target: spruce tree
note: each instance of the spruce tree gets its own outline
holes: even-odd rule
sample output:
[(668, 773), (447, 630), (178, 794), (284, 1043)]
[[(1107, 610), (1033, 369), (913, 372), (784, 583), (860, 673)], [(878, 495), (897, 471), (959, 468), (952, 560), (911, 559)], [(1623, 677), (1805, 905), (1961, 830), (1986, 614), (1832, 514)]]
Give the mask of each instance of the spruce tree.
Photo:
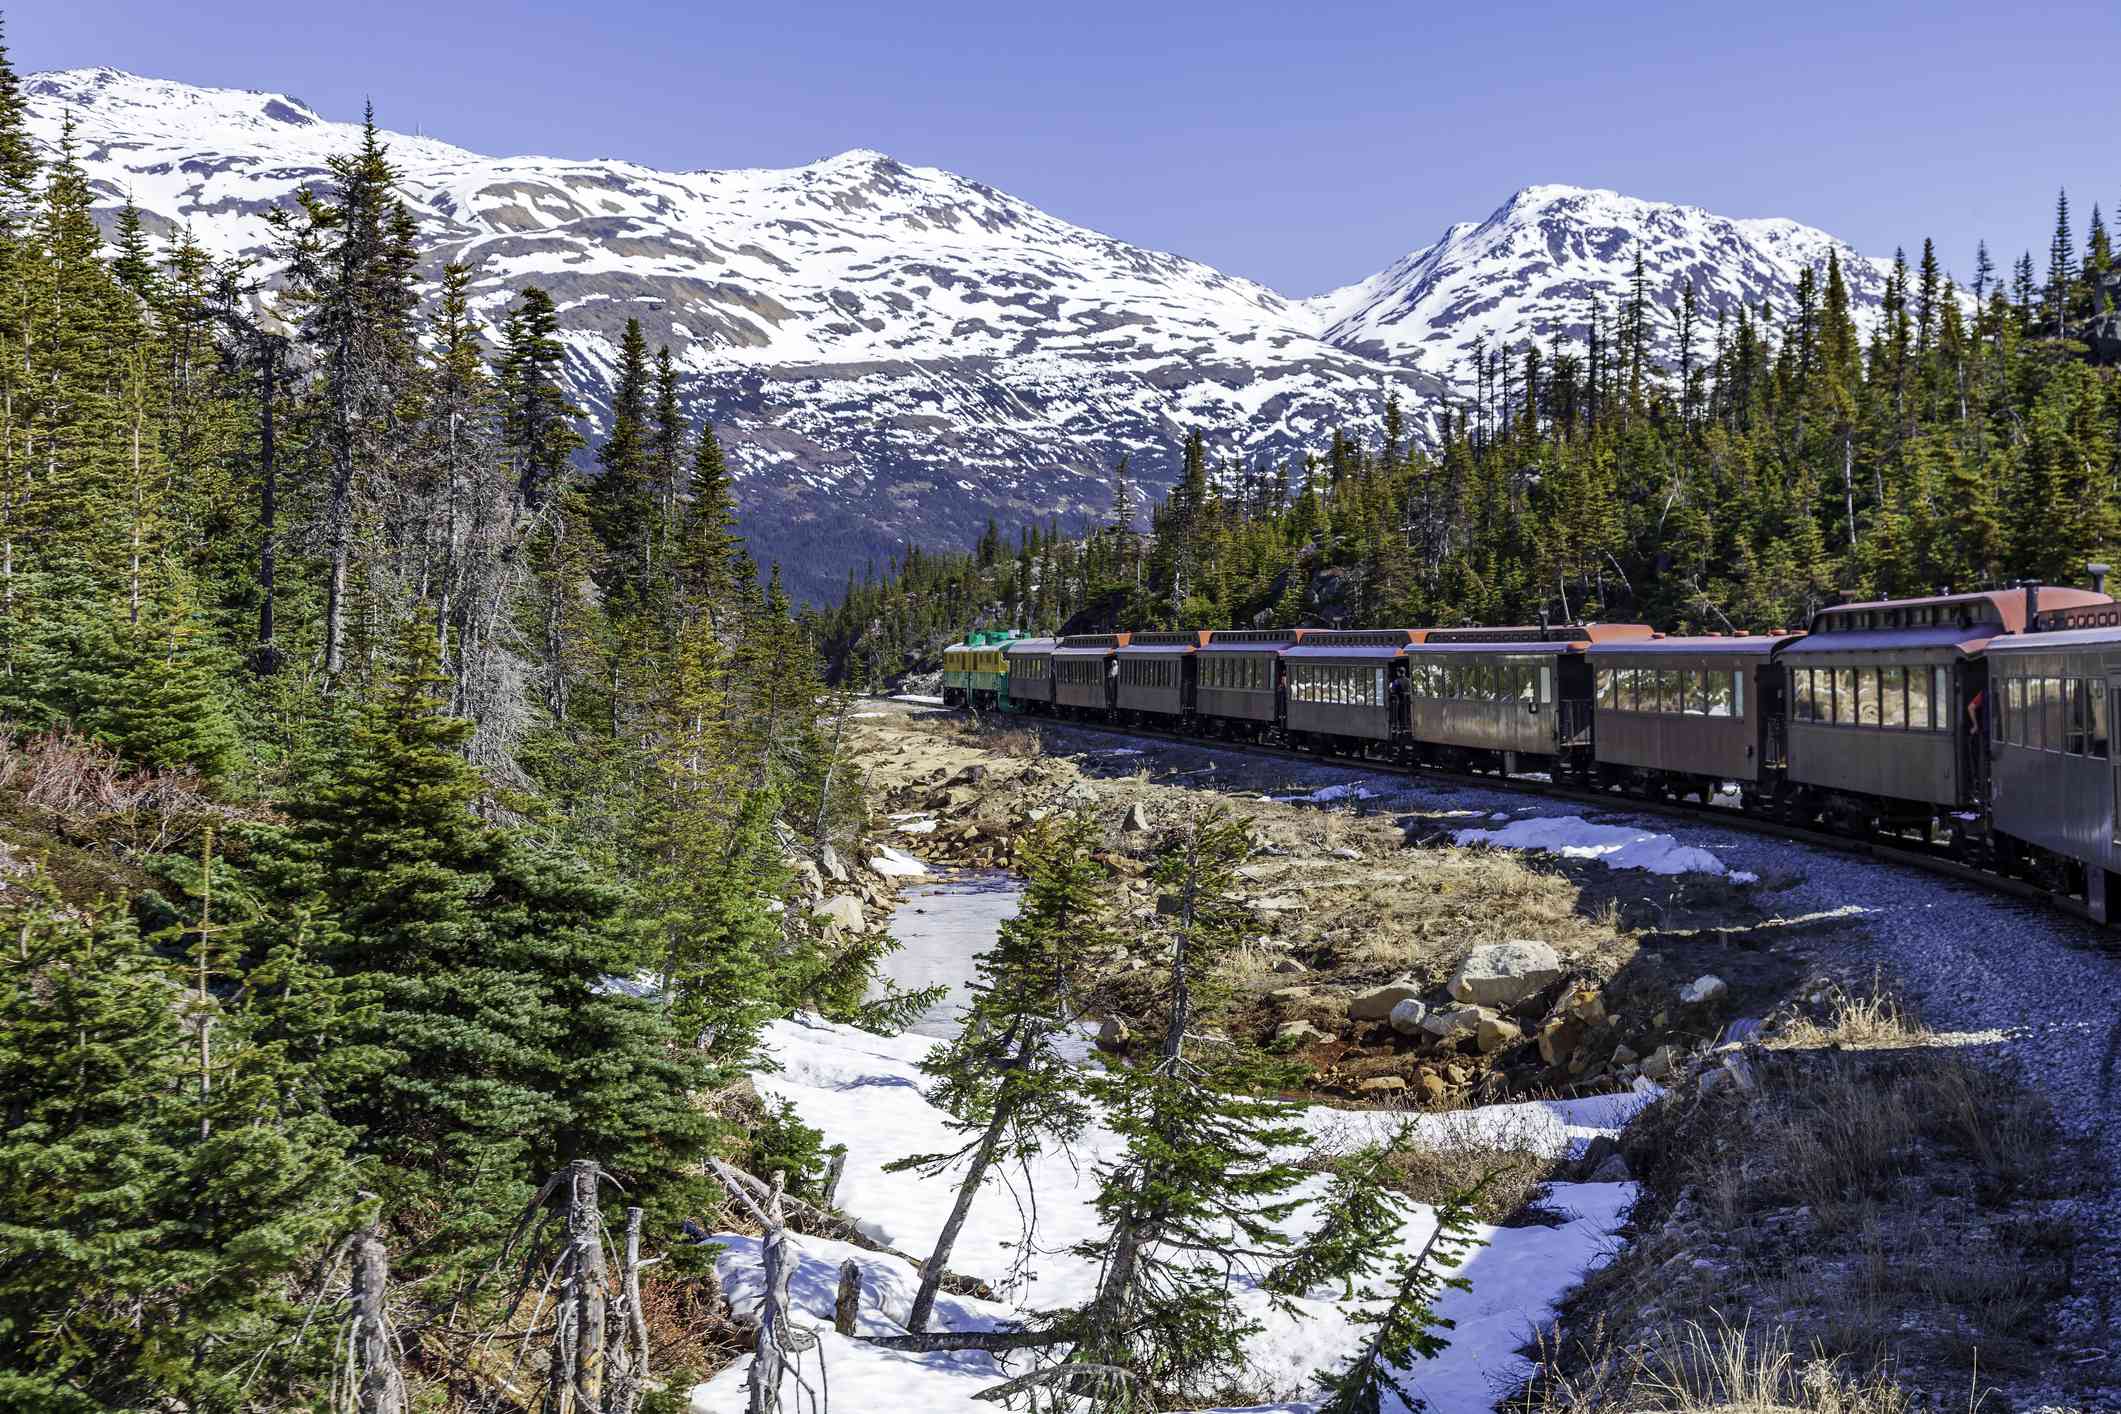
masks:
[(894, 1163), (937, 1177), (962, 1163), (964, 1169), (953, 1205), (926, 1263), (905, 1327), (916, 1335), (925, 1330), (940, 1283), (971, 1207), (994, 1165), (1027, 1162), (1050, 1145), (1070, 1143), (1088, 1120), (1080, 1076), (1059, 1043), (1082, 1012), (1086, 962), (1111, 941), (1106, 922), (1109, 871), (1092, 858), (1097, 842), (1095, 820), (1079, 814), (1044, 822), (1021, 849), (1024, 890), (1017, 914), (1000, 925), (995, 945), (975, 959), (973, 992), (957, 1035), (925, 1056), (921, 1068), (935, 1083), (928, 1096), (966, 1141), (955, 1151), (914, 1156)]

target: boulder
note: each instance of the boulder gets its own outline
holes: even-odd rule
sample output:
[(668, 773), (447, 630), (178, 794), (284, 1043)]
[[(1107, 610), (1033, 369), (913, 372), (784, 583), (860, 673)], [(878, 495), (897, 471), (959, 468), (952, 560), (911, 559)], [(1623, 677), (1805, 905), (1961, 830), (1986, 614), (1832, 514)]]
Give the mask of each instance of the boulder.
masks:
[(1285, 958), (1277, 960), (1273, 966), (1272, 971), (1278, 974), (1293, 975), (1301, 975), (1308, 971), (1304, 964), (1293, 958)]
[(1477, 1049), (1483, 1054), (1491, 1054), (1518, 1042), (1522, 1036), (1522, 1030), (1510, 1021), (1497, 1017), (1483, 1017), (1478, 1024), (1475, 1036)]
[(1448, 1094), (1448, 1086), (1443, 1077), (1434, 1071), (1425, 1069), (1418, 1074), (1418, 1083), (1424, 1099), (1431, 1103), (1439, 1103), (1445, 1099)]
[(1719, 1002), (1729, 995), (1729, 987), (1724, 980), (1712, 974), (1706, 974), (1679, 989), (1679, 1000), (1686, 1005), (1709, 1005)]
[(1358, 1086), (1358, 1092), (1367, 1095), (1382, 1095), (1398, 1093), (1407, 1089), (1407, 1083), (1404, 1077), (1397, 1075), (1383, 1075), (1362, 1080)]
[(818, 864), (825, 876), (836, 883), (845, 883), (849, 881), (850, 875), (833, 846), (828, 843), (821, 848)]
[(815, 916), (828, 927), (859, 931), (865, 922), (861, 900), (852, 894), (842, 894), (825, 901), (815, 911)]
[(1537, 940), (1515, 940), (1476, 947), (1462, 962), (1447, 986), (1451, 996), (1463, 1002), (1507, 1008), (1563, 977), (1562, 962), (1552, 946)]
[(1429, 1014), (1422, 1024), (1424, 1031), (1441, 1042), (1449, 1043), (1471, 1037), (1477, 1037), (1482, 1021), (1494, 1019), (1491, 1013), (1474, 1006), (1459, 1006), (1440, 1009)]
[(1110, 1051), (1121, 1050), (1131, 1038), (1131, 1031), (1123, 1019), (1116, 1017), (1107, 1017), (1100, 1025), (1097, 1035), (1097, 1043), (1100, 1048)]
[(1412, 1036), (1422, 1034), (1423, 1023), (1427, 1015), (1427, 1007), (1418, 999), (1408, 998), (1395, 1003), (1388, 1015), (1389, 1023), (1393, 1031), (1401, 1035)]
[(1330, 1039), (1329, 1034), (1308, 1021), (1299, 1019), (1284, 1022), (1277, 1026), (1273, 1035), (1273, 1041), (1277, 1046), (1294, 1047)]
[(817, 865), (808, 859), (798, 859), (793, 868), (805, 897), (815, 899), (823, 894), (823, 877)]
[(1587, 1176), (1584, 1181), (1602, 1183), (1632, 1182), (1633, 1174), (1623, 1155), (1616, 1151), (1606, 1156)]
[(1353, 1021), (1374, 1021), (1387, 1019), (1398, 1004), (1404, 1000), (1418, 999), (1423, 988), (1410, 979), (1403, 978), (1358, 993), (1349, 1001), (1348, 1016)]
[(1148, 831), (1152, 827), (1144, 804), (1137, 802), (1128, 809), (1122, 828), (1130, 832)]

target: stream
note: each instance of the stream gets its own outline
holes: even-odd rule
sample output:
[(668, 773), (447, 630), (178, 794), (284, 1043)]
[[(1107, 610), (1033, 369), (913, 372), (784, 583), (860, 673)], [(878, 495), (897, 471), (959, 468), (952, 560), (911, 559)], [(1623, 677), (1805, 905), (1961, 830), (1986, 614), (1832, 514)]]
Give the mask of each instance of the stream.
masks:
[(945, 1039), (957, 1033), (959, 1011), (969, 999), (973, 959), (993, 944), (1000, 922), (1014, 915), (1021, 892), (1020, 880), (1003, 871), (971, 870), (938, 875), (903, 892), (902, 900), (889, 919), (888, 930), (902, 947), (880, 961), (879, 978), (909, 991), (943, 983), (950, 990), (906, 1029), (912, 1034)]

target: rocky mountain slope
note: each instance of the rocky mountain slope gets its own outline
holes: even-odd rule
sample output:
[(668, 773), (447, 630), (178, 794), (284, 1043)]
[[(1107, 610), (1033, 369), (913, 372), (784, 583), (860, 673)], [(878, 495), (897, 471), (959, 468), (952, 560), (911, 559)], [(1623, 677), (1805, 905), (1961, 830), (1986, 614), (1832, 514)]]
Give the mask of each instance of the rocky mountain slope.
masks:
[[(1464, 226), (1359, 285), (1311, 301), (1071, 224), (982, 183), (859, 149), (791, 170), (660, 171), (624, 161), (482, 156), (428, 137), (387, 135), (427, 243), (430, 278), (449, 260), (475, 269), (480, 313), (495, 322), (524, 285), (543, 285), (561, 306), (571, 374), (584, 405), (600, 410), (625, 319), (641, 318), (651, 344), (668, 343), (689, 377), (689, 413), (718, 424), (738, 470), (746, 527), (761, 557), (783, 560), (794, 589), (821, 598), (866, 558), (903, 542), (968, 544), (991, 514), (1009, 526), (1033, 516), (1098, 514), (1108, 502), (1107, 468), (1127, 452), (1150, 491), (1169, 481), (1185, 429), (1201, 426), (1219, 456), (1270, 457), (1320, 446), (1335, 427), (1374, 436), (1387, 394), (1397, 391), (1421, 434), (1475, 336), (1550, 339), (1586, 322), (1591, 300), (1622, 291), (1639, 240), (1668, 299), (1689, 272), (1716, 299), (1782, 300), (1804, 262), (1823, 259), (1830, 237), (1786, 221), (1731, 222), (1697, 211), (1560, 187), (1527, 188), (1480, 227)], [(53, 144), (70, 115), (78, 155), (109, 211), (130, 197), (158, 230), (183, 222), (220, 255), (265, 255), (265, 213), (324, 176), (327, 157), (351, 148), (359, 131), (282, 94), (201, 88), (98, 68), (32, 75), (26, 86), (37, 136)]]
[[(1594, 305), (1606, 320), (1630, 292), (1634, 260), (1641, 252), (1650, 298), (1667, 313), (1661, 351), (1670, 357), (1682, 291), (1693, 283), (1705, 322), (1742, 305), (1788, 307), (1803, 269), (1824, 270), (1830, 251), (1838, 251), (1853, 300), (1863, 310), (1877, 309), (1892, 262), (1865, 258), (1821, 231), (1784, 219), (1733, 220), (1693, 207), (1639, 200), (1608, 191), (1540, 184), (1522, 189), (1483, 222), (1453, 224), (1435, 244), (1416, 250), (1370, 278), (1306, 302), (1321, 319), (1325, 339), (1343, 348), (1451, 377), (1472, 360), (1477, 343), (1492, 348), (1532, 341), (1546, 349), (1557, 336), (1579, 343), (1586, 339)], [(1696, 356), (1709, 343), (1705, 326)]]

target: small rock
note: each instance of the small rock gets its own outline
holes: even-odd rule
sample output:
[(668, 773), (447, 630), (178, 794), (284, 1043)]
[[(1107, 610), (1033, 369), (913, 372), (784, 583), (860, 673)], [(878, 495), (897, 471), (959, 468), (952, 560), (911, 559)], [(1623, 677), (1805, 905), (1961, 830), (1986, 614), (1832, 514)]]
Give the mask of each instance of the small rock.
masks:
[(1640, 1062), (1641, 1076), (1653, 1081), (1660, 1081), (1670, 1078), (1678, 1068), (1681, 1060), (1681, 1052), (1674, 1045), (1666, 1044), (1658, 1047)]
[(1294, 1020), (1280, 1023), (1274, 1033), (1273, 1040), (1278, 1045), (1292, 1047), (1329, 1039), (1328, 1034), (1306, 1020)]
[(1330, 857), (1343, 860), (1358, 861), (1363, 857), (1360, 851), (1349, 847), (1340, 847), (1327, 851)]
[(1459, 1001), (1506, 1008), (1560, 979), (1563, 974), (1562, 962), (1552, 946), (1537, 940), (1512, 940), (1508, 942), (1477, 947), (1462, 962), (1447, 986), (1451, 995)]
[(1640, 1055), (1624, 1043), (1616, 1047), (1610, 1059), (1610, 1063), (1616, 1068), (1631, 1065), (1640, 1060)]
[(1097, 1035), (1097, 1043), (1100, 1048), (1110, 1051), (1117, 1051), (1125, 1047), (1131, 1036), (1130, 1030), (1122, 1018), (1114, 1017), (1106, 1017), (1100, 1025)]
[(1441, 1009), (1428, 1015), (1421, 1025), (1425, 1031), (1445, 1043), (1476, 1036), (1483, 1021), (1493, 1019), (1492, 1014), (1473, 1006), (1459, 1006)]
[(1424, 1099), (1431, 1103), (1441, 1102), (1448, 1094), (1448, 1086), (1442, 1077), (1434, 1071), (1425, 1069), (1419, 1073), (1418, 1082)]
[(825, 844), (820, 851), (819, 865), (825, 876), (837, 883), (847, 883), (850, 877), (846, 868), (833, 846)]
[(1582, 1023), (1570, 1017), (1559, 1017), (1543, 1025), (1538, 1038), (1538, 1047), (1541, 1059), (1551, 1066), (1567, 1064), (1575, 1054), (1582, 1041), (1586, 1029)]
[(1760, 1034), (1764, 1028), (1764, 1021), (1756, 1018), (1741, 1018), (1729, 1022), (1724, 1029), (1721, 1039), (1726, 1043), (1744, 1043), (1752, 1040)]
[(1357, 993), (1349, 1002), (1348, 1015), (1351, 1020), (1362, 1021), (1385, 1020), (1401, 1001), (1419, 998), (1422, 988), (1410, 979), (1405, 978)]
[(1498, 1017), (1483, 1017), (1480, 1021), (1476, 1033), (1476, 1047), (1483, 1054), (1491, 1054), (1518, 1042), (1522, 1036), (1522, 1030), (1514, 1023)]
[(1589, 1174), (1586, 1181), (1602, 1183), (1631, 1182), (1634, 1176), (1623, 1155), (1615, 1151), (1606, 1157)]
[(1707, 974), (1682, 987), (1679, 992), (1679, 1000), (1686, 1005), (1706, 1005), (1722, 1001), (1729, 993), (1728, 985), (1720, 978), (1712, 974)]
[(1271, 1002), (1284, 1005), (1310, 998), (1314, 989), (1308, 985), (1299, 984), (1273, 989), (1267, 993), (1267, 999)]
[(1572, 993), (1565, 1004), (1566, 1011), (1569, 1016), (1589, 1026), (1595, 1026), (1607, 1019), (1607, 1014), (1601, 992), (1595, 988), (1582, 988)]
[(1408, 1087), (1404, 1077), (1396, 1075), (1373, 1076), (1358, 1083), (1358, 1091), (1367, 1094), (1386, 1094), (1404, 1091)]
[(1272, 913), (1293, 911), (1302, 908), (1302, 899), (1288, 895), (1277, 895), (1251, 901), (1250, 905), (1255, 911)]
[(1421, 1034), (1427, 1013), (1426, 1005), (1418, 999), (1408, 998), (1395, 1003), (1388, 1015), (1389, 1025), (1399, 1035), (1411, 1036)]
[(1304, 964), (1293, 958), (1281, 958), (1273, 966), (1272, 971), (1279, 974), (1300, 975), (1308, 971)]
[(1131, 806), (1125, 818), (1123, 829), (1132, 832), (1148, 831), (1151, 827), (1145, 806), (1138, 802)]
[(817, 865), (808, 859), (799, 859), (793, 867), (805, 897), (815, 899), (823, 894), (823, 877)]

